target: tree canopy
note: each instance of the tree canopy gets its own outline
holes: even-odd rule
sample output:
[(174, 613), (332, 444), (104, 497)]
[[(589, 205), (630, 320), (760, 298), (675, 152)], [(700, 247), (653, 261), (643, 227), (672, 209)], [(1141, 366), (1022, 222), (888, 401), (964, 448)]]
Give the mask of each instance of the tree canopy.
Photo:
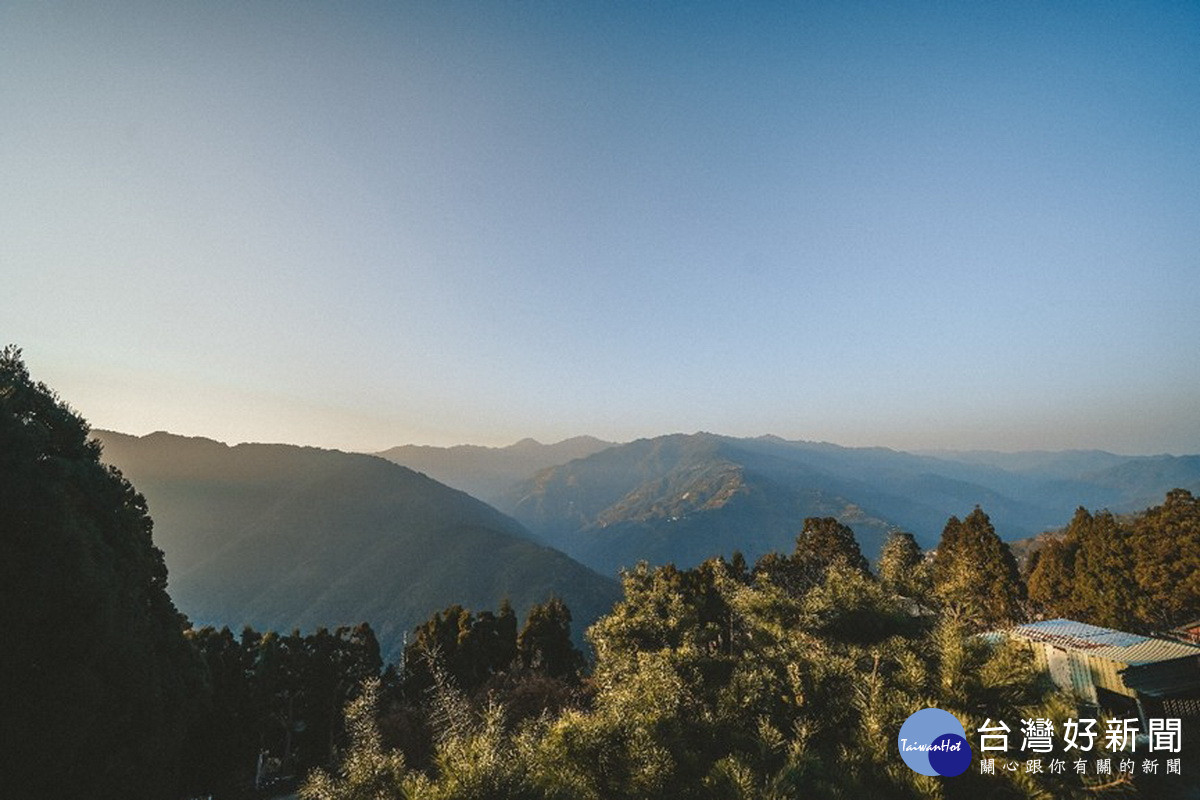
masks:
[[(509, 725), (504, 705), (469, 706), (451, 696), (442, 701), (449, 712), (435, 722), (435, 752), (424, 770), (379, 749), (369, 730), (348, 753), (340, 774), (321, 772), (301, 792), (309, 800), (346, 800), (363, 796), (410, 799), (523, 798), (534, 800), (754, 799), (883, 797), (904, 799), (928, 798), (1088, 796), (1073, 776), (980, 775), (978, 765), (945, 785), (898, 766), (894, 737), (906, 716), (931, 704), (954, 712), (969, 730), (982, 724), (984, 716), (1061, 715), (1027, 658), (1012, 646), (988, 645), (961, 620), (914, 618), (904, 612), (900, 598), (848, 562), (836, 560), (817, 583), (798, 596), (765, 573), (754, 576), (717, 558), (691, 570), (641, 565), (624, 574), (624, 599), (588, 632), (596, 653), (590, 704)], [(364, 711), (357, 704), (349, 712), (358, 725)]]
[(1163, 503), (1138, 514), (1122, 517), (1103, 510), (1093, 514), (1080, 507), (1061, 535), (1050, 537), (1035, 554), (1028, 578), (1029, 598), (1042, 613), (1079, 619), (1098, 625), (1143, 632), (1165, 631), (1200, 617), (1200, 501), (1185, 489), (1168, 491)]
[(951, 516), (945, 527), (933, 561), (934, 594), (945, 607), (968, 619), (977, 627), (984, 628), (1003, 625), (1018, 621), (1022, 618), (1025, 589), (1018, 572), (1016, 561), (1010, 549), (996, 533), (986, 513), (977, 507), (963, 520)]
[(911, 598), (925, 598), (930, 589), (930, 580), (929, 569), (922, 552), (912, 533), (902, 531), (894, 531), (889, 534), (880, 556), (878, 567), (879, 578), (884, 587), (890, 591)]
[(185, 623), (166, 592), (167, 576), (162, 554), (152, 542), (152, 525), (144, 500), (115, 469), (103, 466), (86, 422), (43, 384), (32, 380), (17, 348), (0, 350), (0, 538), (5, 548), (0, 563), (0, 630), (5, 630), (5, 645), (0, 650), (0, 675), (4, 675), (0, 706), (4, 742), (6, 796), (159, 798), (170, 796), (180, 782), (181, 746), (203, 670), (183, 636)]

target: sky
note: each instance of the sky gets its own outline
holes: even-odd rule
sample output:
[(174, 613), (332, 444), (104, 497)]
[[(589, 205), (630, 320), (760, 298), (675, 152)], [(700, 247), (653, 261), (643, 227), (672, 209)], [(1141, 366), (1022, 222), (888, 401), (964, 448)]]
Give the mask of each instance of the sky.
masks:
[(0, 4), (0, 339), (22, 346), (28, 367), (98, 428), (375, 450), (406, 443), (503, 445), (527, 436), (549, 442), (584, 433), (615, 441), (697, 430), (899, 448), (1105, 449), (1123, 453), (1200, 453), (1200, 3), (930, 3), (214, 2)]

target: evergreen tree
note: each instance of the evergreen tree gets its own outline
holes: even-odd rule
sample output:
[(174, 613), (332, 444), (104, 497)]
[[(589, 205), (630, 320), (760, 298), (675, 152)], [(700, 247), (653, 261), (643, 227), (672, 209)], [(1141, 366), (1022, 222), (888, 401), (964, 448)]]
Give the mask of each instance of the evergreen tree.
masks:
[(739, 576), (729, 568), (715, 569), (712, 560), (693, 570), (680, 570), (672, 564), (651, 569), (645, 562), (623, 573), (624, 599), (615, 606), (611, 613), (589, 629), (588, 636), (600, 659), (615, 669), (623, 669), (637, 660), (637, 653), (662, 649), (692, 648), (721, 651), (729, 649), (730, 612), (722, 594), (715, 584), (719, 575), (727, 574), (733, 581), (741, 583)]
[[(1027, 586), (1029, 600), (1041, 613), (1054, 617), (1081, 618), (1075, 586), (1075, 565), (1078, 543), (1073, 539), (1050, 537), (1031, 556)], [(1087, 511), (1081, 508), (1076, 513), (1076, 520)]]
[(376, 678), (365, 682), (357, 698), (347, 705), (345, 725), (350, 735), (350, 743), (338, 774), (332, 775), (320, 769), (312, 771), (299, 795), (307, 800), (382, 800), (409, 796), (404, 787), (406, 771), (403, 756), (397, 752), (385, 750), (376, 720), (379, 704), (380, 684)]
[(430, 619), (418, 626), (405, 650), (404, 667), (404, 692), (411, 698), (418, 698), (433, 688), (435, 681), (430, 666), (430, 659), (437, 661), (461, 691), (471, 694), (492, 678), (510, 668), (518, 658), (518, 641), (516, 613), (506, 599), (497, 614), (487, 610), (475, 613), (456, 604), (434, 614)]
[(1200, 504), (1189, 492), (1178, 488), (1168, 493), (1164, 503), (1129, 518), (1119, 518), (1104, 510), (1093, 515), (1080, 507), (1060, 538), (1052, 538), (1036, 551), (1029, 577), (1029, 598), (1046, 614), (1078, 619), (1092, 624), (1144, 632), (1163, 631), (1200, 616)]
[(944, 530), (933, 563), (935, 594), (943, 605), (982, 627), (1010, 624), (1021, 619), (1024, 588), (1019, 578), (1015, 559), (1007, 545), (999, 538), (985, 513), (977, 506), (963, 521), (951, 516)]
[(1076, 612), (1071, 616), (1076, 616), (1093, 624), (1120, 629), (1135, 629), (1141, 627), (1136, 617), (1136, 585), (1131, 575), (1134, 559), (1129, 533), (1122, 528), (1111, 513), (1103, 511), (1093, 516), (1080, 509), (1068, 529), (1067, 535), (1076, 547), (1074, 566), (1073, 596), (1067, 610)]
[(338, 742), (342, 736), (342, 708), (356, 695), (363, 684), (379, 678), (382, 664), (378, 640), (368, 623), (339, 627), (332, 633), (321, 627), (314, 634), (304, 637), (296, 654), (300, 681), (296, 715), (304, 727), (298, 738), (298, 765), (301, 772), (312, 766), (328, 764), (334, 756)]
[[(490, 703), (481, 710), (442, 678), (436, 679), (433, 756), (419, 767), (384, 751), (361, 704), (351, 708), (356, 735), (338, 778), (316, 773), (303, 793), (310, 798), (528, 798), (532, 800), (683, 800), (687, 798), (854, 798), (1089, 797), (1076, 774), (982, 772), (977, 763), (953, 781), (931, 780), (906, 768), (896, 759), (896, 732), (912, 711), (932, 705), (952, 712), (972, 731), (986, 719), (1063, 718), (1070, 711), (1048, 699), (1027, 653), (1011, 646), (989, 644), (960, 616), (945, 614), (933, 627), (899, 612), (896, 596), (870, 577), (842, 562), (831, 565), (823, 581), (798, 598), (769, 580), (745, 582), (737, 570), (715, 559), (694, 570), (640, 567), (625, 574), (626, 597), (588, 633), (597, 650), (593, 703), (511, 726), (506, 708)], [(736, 632), (737, 644), (725, 651), (711, 636), (714, 619)]]
[(0, 629), (5, 630), (5, 644), (0, 649), (0, 737), (5, 797), (163, 798), (181, 791), (180, 749), (192, 710), (189, 699), (201, 693), (203, 667), (183, 637), (185, 622), (166, 593), (167, 575), (161, 552), (153, 545), (146, 502), (117, 471), (101, 464), (99, 444), (88, 438), (89, 426), (43, 384), (32, 381), (17, 348), (0, 350), (0, 539), (5, 549), (0, 564)]
[(197, 722), (190, 731), (186, 747), (187, 757), (186, 785), (190, 794), (214, 794), (232, 797), (240, 787), (250, 783), (259, 747), (254, 701), (249, 676), (250, 664), (243, 646), (226, 627), (218, 631), (211, 627), (188, 631), (188, 639), (204, 663), (207, 686), (202, 696), (204, 702)]
[(900, 531), (893, 531), (889, 535), (882, 550), (878, 564), (879, 579), (886, 590), (912, 598), (923, 598), (928, 594), (930, 587), (929, 571), (922, 552), (911, 533)]
[(573, 679), (578, 675), (584, 664), (583, 656), (570, 640), (571, 613), (561, 598), (554, 597), (544, 603), (534, 605), (527, 616), (525, 624), (517, 638), (517, 652), (522, 665), (529, 669), (538, 670), (553, 678)]
[(862, 553), (852, 529), (832, 517), (810, 517), (805, 520), (803, 530), (797, 538), (793, 558), (814, 574), (815, 582), (819, 582), (825, 571), (835, 564), (840, 564), (864, 574), (869, 574), (867, 561)]
[(430, 659), (437, 661), (457, 681), (462, 682), (473, 670), (461, 668), (463, 659), (459, 654), (459, 641), (468, 637), (472, 623), (472, 613), (459, 605), (455, 604), (434, 615), (417, 627), (405, 649), (403, 686), (406, 695), (416, 698), (434, 687), (434, 678), (430, 665)]
[(1134, 571), (1139, 591), (1136, 606), (1141, 619), (1148, 628), (1164, 630), (1200, 617), (1200, 500), (1184, 489), (1175, 489), (1167, 493), (1163, 504), (1149, 509), (1135, 520), (1130, 544), (1135, 555)]
[(243, 631), (243, 645), (246, 649), (257, 739), (261, 748), (282, 761), (286, 769), (294, 766), (297, 746), (296, 735), (305, 726), (303, 722), (304, 685), (306, 666), (303, 639), (297, 630), (285, 636), (272, 631), (260, 635), (252, 631)]
[(822, 582), (828, 569), (836, 565), (849, 568), (869, 577), (868, 564), (860, 549), (852, 529), (832, 517), (810, 517), (805, 519), (804, 526), (797, 538), (793, 553), (788, 556), (768, 552), (755, 564), (755, 576), (768, 575), (773, 583), (797, 598)]
[(457, 658), (459, 682), (464, 690), (471, 690), (482, 685), (492, 677), (509, 668), (517, 657), (517, 624), (515, 612), (506, 600), (498, 615), (486, 610), (477, 613), (465, 630), (460, 629)]

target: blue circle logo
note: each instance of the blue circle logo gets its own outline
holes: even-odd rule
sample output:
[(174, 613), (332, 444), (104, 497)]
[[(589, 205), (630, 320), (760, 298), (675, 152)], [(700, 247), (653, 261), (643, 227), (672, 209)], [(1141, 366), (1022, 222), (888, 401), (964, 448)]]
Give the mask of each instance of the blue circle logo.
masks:
[(929, 776), (956, 776), (964, 773), (971, 763), (972, 752), (961, 723), (951, 713), (935, 708), (926, 708), (913, 713), (901, 727), (898, 738), (898, 747), (905, 764), (916, 772)]

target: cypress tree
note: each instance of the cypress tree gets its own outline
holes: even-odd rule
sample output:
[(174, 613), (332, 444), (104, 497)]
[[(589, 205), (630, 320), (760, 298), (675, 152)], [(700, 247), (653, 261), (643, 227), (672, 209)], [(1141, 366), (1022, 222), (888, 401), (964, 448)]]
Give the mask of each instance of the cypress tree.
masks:
[(882, 551), (878, 565), (878, 570), (880, 581), (884, 588), (890, 591), (907, 597), (918, 598), (924, 597), (929, 592), (929, 576), (922, 552), (912, 533), (900, 531), (892, 531), (889, 535)]
[(1184, 489), (1175, 489), (1167, 493), (1163, 504), (1149, 509), (1135, 520), (1131, 544), (1135, 558), (1134, 571), (1139, 591), (1137, 605), (1140, 617), (1148, 628), (1164, 630), (1200, 617), (1200, 500)]
[(1078, 616), (1093, 624), (1121, 629), (1140, 628), (1135, 615), (1135, 585), (1130, 575), (1134, 562), (1129, 533), (1121, 528), (1114, 516), (1107, 510), (1094, 515), (1077, 513), (1069, 532), (1078, 544), (1074, 567), (1074, 605), (1078, 610)]
[(852, 529), (832, 517), (811, 517), (806, 519), (801, 533), (797, 538), (793, 558), (805, 565), (816, 575), (818, 582), (829, 567), (838, 562), (865, 575), (869, 572), (867, 562), (861, 551)]
[(1009, 624), (1021, 618), (1024, 587), (1020, 580), (1015, 559), (1007, 545), (999, 538), (985, 513), (977, 506), (963, 521), (951, 516), (945, 528), (934, 559), (934, 575), (935, 593), (944, 606), (955, 610), (981, 627)]
[(561, 598), (554, 597), (544, 603), (534, 605), (530, 610), (524, 626), (516, 639), (518, 655), (523, 666), (540, 671), (550, 677), (571, 680), (577, 676), (584, 666), (583, 656), (570, 640), (571, 613)]
[[(1075, 565), (1078, 543), (1072, 539), (1049, 538), (1034, 554), (1027, 582), (1029, 600), (1042, 612), (1051, 616), (1076, 618), (1080, 616), (1079, 607), (1075, 586)], [(1076, 514), (1077, 520), (1080, 513), (1088, 514), (1082, 507)]]

